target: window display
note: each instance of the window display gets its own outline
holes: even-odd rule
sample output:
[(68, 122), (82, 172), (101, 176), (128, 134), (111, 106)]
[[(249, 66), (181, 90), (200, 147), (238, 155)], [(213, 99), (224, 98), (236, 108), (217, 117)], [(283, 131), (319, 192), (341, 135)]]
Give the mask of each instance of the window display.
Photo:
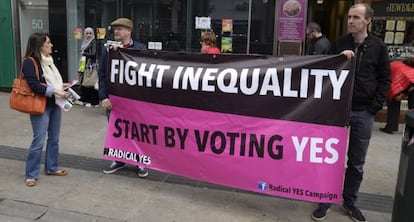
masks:
[(412, 8), (406, 7), (411, 5), (410, 0), (399, 0), (397, 1), (379, 1), (372, 3), (372, 8), (374, 9), (376, 17), (375, 16), (372, 22), (370, 28), (371, 33), (380, 38), (388, 45), (389, 51), (389, 55), (392, 60), (403, 60), (411, 56), (414, 56), (414, 18), (412, 15)]

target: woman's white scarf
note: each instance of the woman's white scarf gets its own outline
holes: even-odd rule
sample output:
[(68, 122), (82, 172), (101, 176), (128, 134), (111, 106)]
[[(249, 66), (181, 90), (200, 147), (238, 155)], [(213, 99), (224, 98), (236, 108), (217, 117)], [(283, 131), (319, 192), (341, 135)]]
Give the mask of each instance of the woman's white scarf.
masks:
[[(83, 52), (89, 45), (95, 37), (93, 29), (89, 27), (87, 27), (84, 31), (84, 36), (85, 36), (80, 48), (81, 52)], [(90, 39), (88, 39), (86, 38), (86, 34), (88, 31), (92, 33), (92, 35)]]
[(52, 86), (56, 89), (63, 89), (63, 81), (60, 73), (54, 64), (53, 59), (50, 55), (46, 56), (42, 54), (41, 57), (41, 66), (43, 71), (43, 75), (45, 79), (48, 86)]

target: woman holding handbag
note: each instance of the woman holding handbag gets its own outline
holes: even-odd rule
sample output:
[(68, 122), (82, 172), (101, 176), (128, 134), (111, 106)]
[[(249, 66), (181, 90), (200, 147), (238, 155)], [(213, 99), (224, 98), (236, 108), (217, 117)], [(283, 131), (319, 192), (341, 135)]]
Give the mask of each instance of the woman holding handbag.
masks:
[[(84, 71), (80, 76), (83, 76), (81, 86), (81, 102), (82, 100), (81, 106), (83, 103), (86, 107), (97, 106), (99, 105), (99, 100), (98, 91), (94, 87), (97, 80), (97, 66), (96, 62), (97, 52), (97, 47), (94, 32), (91, 27), (87, 27), (84, 31), (84, 39), (81, 45), (80, 51), (82, 56), (86, 57), (86, 63)], [(90, 78), (93, 73), (96, 81), (91, 84), (86, 84), (87, 79), (85, 78)]]
[[(28, 153), (26, 163), (26, 185), (31, 187), (36, 185), (39, 174), (40, 168), (42, 150), (47, 136), (44, 171), (46, 175), (65, 176), (68, 174), (67, 170), (58, 169), (58, 159), (59, 141), (61, 122), (61, 109), (55, 103), (55, 96), (67, 98), (68, 96), (67, 92), (62, 89), (68, 84), (64, 84), (61, 76), (55, 65), (51, 56), (53, 46), (47, 33), (33, 33), (28, 40), (22, 71), (26, 79), (29, 86), (35, 93), (43, 95), (47, 97), (46, 109), (43, 114), (35, 115), (30, 115), (30, 119), (33, 132), (33, 138)], [(36, 71), (38, 67), (40, 79), (37, 78)], [(28, 57), (34, 58), (36, 64), (30, 59)]]

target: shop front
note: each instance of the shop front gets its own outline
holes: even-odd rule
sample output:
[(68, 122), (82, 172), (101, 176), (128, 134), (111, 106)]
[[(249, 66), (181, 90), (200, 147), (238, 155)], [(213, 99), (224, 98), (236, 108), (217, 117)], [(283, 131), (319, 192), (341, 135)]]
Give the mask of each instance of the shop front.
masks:
[(210, 24), (209, 28), (213, 30), (217, 36), (218, 47), (225, 53), (242, 53), (273, 54), (275, 14), (277, 0), (262, 0), (258, 1), (246, 0), (233, 0), (229, 1), (211, 0), (75, 0), (20, 0), (13, 3), (18, 11), (16, 18), (19, 22), (19, 31), (20, 35), (15, 37), (18, 41), (16, 60), (20, 61), (24, 53), (27, 39), (31, 33), (38, 31), (49, 32), (54, 45), (53, 54), (56, 63), (66, 81), (76, 77), (80, 54), (79, 50), (83, 37), (83, 30), (87, 27), (93, 27), (100, 46), (108, 39), (112, 39), (112, 34), (110, 23), (118, 17), (130, 17), (134, 23), (133, 38), (145, 44), (149, 49), (158, 50), (190, 52), (200, 52), (200, 34), (203, 29), (196, 27), (196, 17), (208, 18)]
[(371, 27), (371, 32), (383, 40), (388, 45), (390, 60), (403, 60), (414, 55), (414, 3), (410, 0), (395, 0), (393, 1), (377, 1), (372, 3), (372, 6), (375, 11), (375, 17)]
[(16, 46), (16, 67), (19, 67), (26, 45), (29, 34), (38, 31), (49, 32), (54, 45), (53, 54), (56, 63), (63, 76), (65, 81), (72, 79), (77, 76), (77, 70), (80, 57), (79, 49), (83, 38), (83, 30), (87, 27), (93, 27), (102, 53), (102, 46), (108, 39), (112, 39), (111, 21), (119, 17), (130, 17), (134, 23), (133, 38), (145, 44), (148, 49), (155, 50), (190, 52), (200, 52), (200, 34), (206, 27), (197, 23), (197, 18), (208, 19), (208, 28), (216, 32), (218, 47), (224, 53), (258, 54), (273, 55), (303, 55), (306, 46), (304, 31), (306, 24), (311, 21), (316, 21), (321, 25), (324, 33), (332, 41), (346, 32), (346, 17), (347, 9), (355, 2), (351, 0), (232, 0), (225, 1), (213, 0), (71, 0), (20, 0), (12, 1), (17, 12), (14, 18), (19, 25), (18, 30), (19, 36), (15, 36)]

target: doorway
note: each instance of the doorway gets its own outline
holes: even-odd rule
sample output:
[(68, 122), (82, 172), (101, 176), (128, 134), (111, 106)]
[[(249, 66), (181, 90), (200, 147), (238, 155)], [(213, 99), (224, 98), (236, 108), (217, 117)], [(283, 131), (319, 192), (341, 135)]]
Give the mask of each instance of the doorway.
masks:
[(309, 3), (308, 18), (308, 22), (315, 22), (319, 24), (322, 29), (322, 33), (332, 42), (336, 40), (340, 36), (346, 33), (347, 29), (347, 13), (349, 8), (353, 5), (354, 1), (352, 0), (310, 0)]
[(48, 0), (28, 1), (30, 0), (19, 0), (19, 12), (20, 30), (22, 30), (20, 33), (20, 38), (21, 42), (20, 43), (21, 47), (20, 52), (23, 58), (25, 53), (28, 39), (31, 34), (35, 32), (49, 32), (48, 4)]

